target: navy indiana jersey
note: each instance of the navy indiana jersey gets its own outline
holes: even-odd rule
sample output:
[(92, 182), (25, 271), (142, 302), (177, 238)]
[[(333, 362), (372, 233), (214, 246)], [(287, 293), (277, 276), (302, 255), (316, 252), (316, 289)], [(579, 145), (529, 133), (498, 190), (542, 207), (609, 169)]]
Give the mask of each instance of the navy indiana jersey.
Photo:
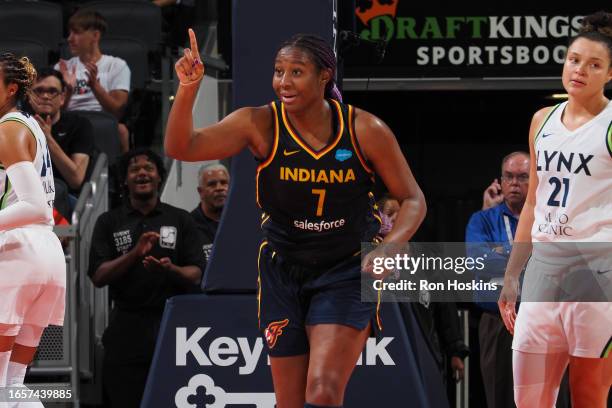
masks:
[(263, 209), (262, 228), (269, 245), (288, 259), (303, 265), (316, 266), (329, 265), (360, 252), (361, 242), (371, 242), (380, 228), (380, 219), (375, 208), (374, 197), (371, 191), (374, 183), (374, 173), (362, 156), (354, 131), (354, 107), (328, 99), (332, 112), (334, 133), (327, 146), (318, 151), (313, 150), (300, 136), (289, 121), (283, 103), (276, 101), (270, 104), (275, 120), (275, 127), (272, 152), (257, 168), (257, 203)]

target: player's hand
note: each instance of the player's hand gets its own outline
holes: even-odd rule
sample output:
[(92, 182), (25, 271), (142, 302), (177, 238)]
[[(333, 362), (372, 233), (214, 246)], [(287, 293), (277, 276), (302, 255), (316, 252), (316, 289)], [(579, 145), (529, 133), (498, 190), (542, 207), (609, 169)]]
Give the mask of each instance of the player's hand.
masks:
[(189, 29), (190, 48), (185, 48), (183, 57), (182, 57), (176, 62), (175, 67), (176, 73), (181, 85), (185, 86), (186, 85), (198, 84), (204, 76), (205, 69), (199, 53), (199, 50), (195, 34), (193, 30)]
[(516, 318), (516, 303), (518, 296), (519, 283), (517, 279), (505, 277), (504, 281), (504, 285), (502, 289), (498, 303), (499, 310), (505, 326), (510, 333), (514, 335), (514, 330)]
[(70, 70), (68, 67), (65, 60), (60, 60), (59, 64), (59, 68), (65, 82), (70, 91), (74, 90), (77, 81), (76, 76), (76, 64)]
[(134, 249), (137, 252), (138, 256), (142, 257), (149, 253), (155, 244), (159, 239), (159, 233), (154, 231), (150, 231), (142, 234), (139, 239)]
[(504, 198), (501, 192), (501, 186), (497, 178), (486, 189), (483, 194), (483, 204), (482, 209), (484, 210), (493, 207), (502, 203)]
[(388, 254), (392, 252), (395, 253), (396, 248), (390, 249), (393, 244), (380, 244), (380, 245), (365, 255), (362, 260), (361, 264), (362, 272), (374, 279), (383, 279), (383, 280), (391, 275), (396, 275), (396, 268), (386, 268), (383, 261), (388, 257), (394, 257)]

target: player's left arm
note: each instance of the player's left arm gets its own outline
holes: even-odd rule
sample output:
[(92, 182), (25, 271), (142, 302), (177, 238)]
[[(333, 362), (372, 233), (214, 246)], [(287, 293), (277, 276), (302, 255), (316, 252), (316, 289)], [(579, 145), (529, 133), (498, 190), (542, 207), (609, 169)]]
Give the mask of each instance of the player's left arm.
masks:
[(48, 215), (48, 206), (40, 177), (36, 170), (32, 161), (36, 153), (36, 142), (28, 128), (19, 122), (10, 121), (0, 124), (0, 162), (5, 169), (8, 176), (8, 181), (5, 185), (6, 190), (13, 188), (19, 202), (0, 210), (0, 231), (15, 228), (26, 225), (46, 221)]
[(416, 181), (391, 129), (379, 118), (363, 110), (356, 109), (355, 116), (355, 132), (364, 156), (384, 182), (390, 194), (400, 202), (400, 209), (394, 225), (390, 233), (384, 239), (383, 243), (404, 242), (410, 240), (424, 219), (426, 212), (426, 204), (424, 196)]

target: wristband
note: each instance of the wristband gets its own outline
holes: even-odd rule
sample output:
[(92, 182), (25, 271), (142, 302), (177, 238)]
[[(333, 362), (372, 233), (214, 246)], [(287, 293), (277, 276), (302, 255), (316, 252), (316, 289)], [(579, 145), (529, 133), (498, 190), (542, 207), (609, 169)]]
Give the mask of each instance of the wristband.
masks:
[(179, 81), (179, 85), (185, 87), (190, 87), (194, 85), (195, 84), (199, 84), (203, 78), (202, 76), (201, 78), (192, 81), (186, 82)]

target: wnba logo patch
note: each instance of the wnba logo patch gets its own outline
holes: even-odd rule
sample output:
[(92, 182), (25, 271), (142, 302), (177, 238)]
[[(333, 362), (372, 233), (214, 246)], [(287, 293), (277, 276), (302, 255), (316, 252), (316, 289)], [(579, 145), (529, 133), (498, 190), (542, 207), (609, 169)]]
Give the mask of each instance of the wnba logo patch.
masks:
[(279, 336), (283, 333), (282, 329), (288, 325), (290, 319), (283, 319), (285, 320), (273, 322), (268, 325), (264, 332), (265, 339), (270, 349), (272, 349), (275, 345)]

